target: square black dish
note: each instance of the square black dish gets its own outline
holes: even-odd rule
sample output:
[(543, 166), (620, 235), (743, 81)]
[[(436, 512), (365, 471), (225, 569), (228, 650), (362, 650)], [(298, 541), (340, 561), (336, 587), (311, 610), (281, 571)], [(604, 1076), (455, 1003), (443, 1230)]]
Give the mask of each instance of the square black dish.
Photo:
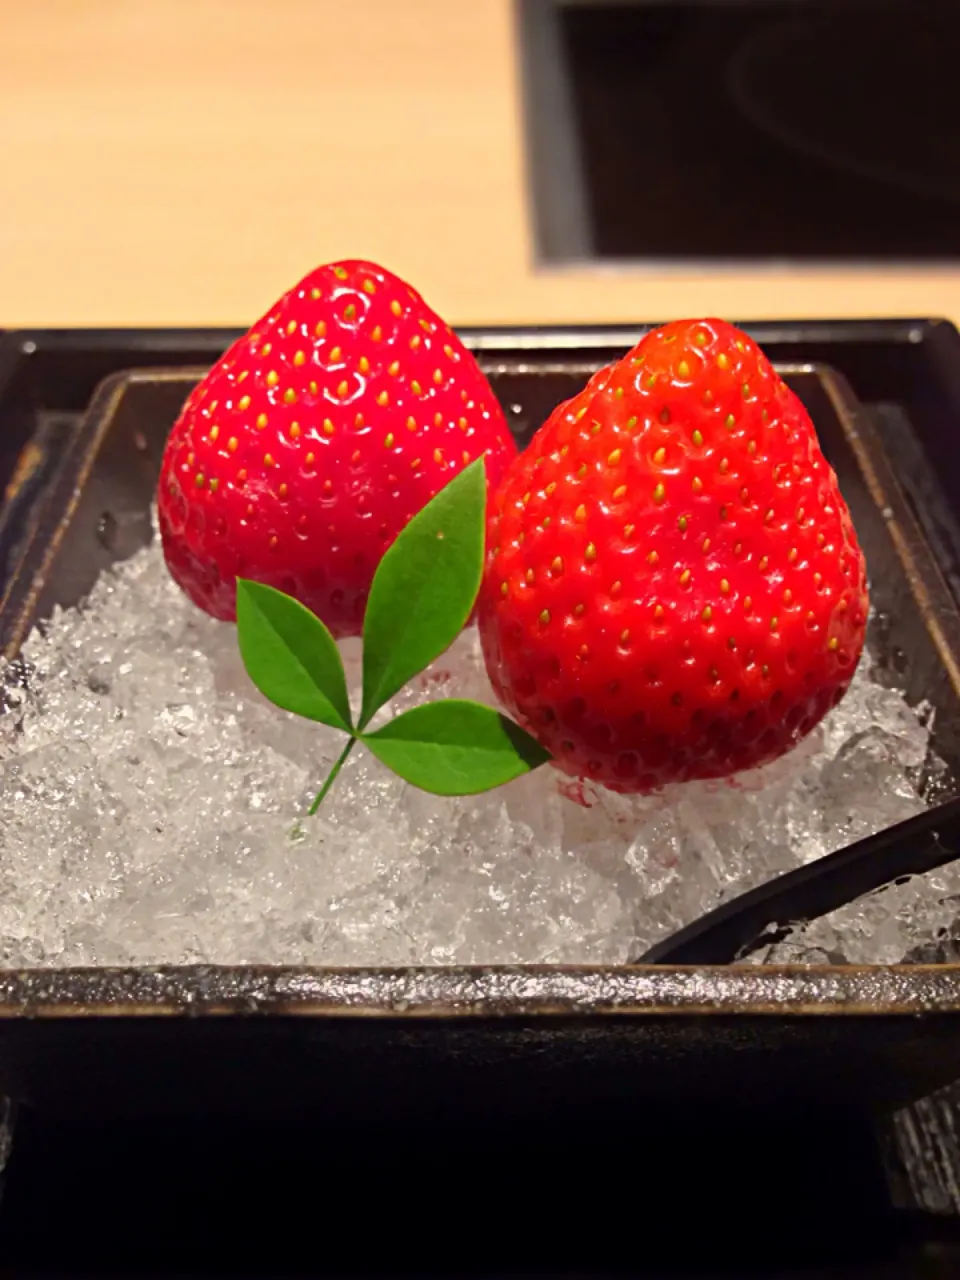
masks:
[[(867, 1132), (836, 1106), (887, 1110), (960, 1074), (960, 969), (952, 965), (849, 969), (733, 969), (665, 966), (647, 968), (356, 971), (196, 968), (175, 970), (41, 971), (0, 974), (0, 1088), (21, 1101), (21, 1133), (35, 1207), (18, 1198), (15, 1154), (9, 1212), (29, 1218), (50, 1195), (61, 1222), (79, 1231), (106, 1194), (134, 1239), (155, 1210), (195, 1197), (194, 1215), (235, 1213), (249, 1159), (264, 1162), (277, 1189), (269, 1200), (286, 1234), (310, 1224), (312, 1181), (280, 1161), (334, 1161), (348, 1179), (385, 1178), (395, 1190), (414, 1166), (425, 1181), (470, 1151), (473, 1195), (492, 1178), (514, 1200), (507, 1221), (551, 1211), (542, 1174), (561, 1159), (586, 1162), (566, 1175), (580, 1207), (608, 1216), (632, 1211), (623, 1195), (584, 1193), (584, 1171), (613, 1134), (654, 1163), (635, 1178), (654, 1217), (658, 1184), (684, 1179), (692, 1159), (713, 1186), (713, 1207), (700, 1206), (701, 1222), (736, 1218), (738, 1199), (719, 1190), (719, 1180), (743, 1187), (772, 1141), (794, 1153), (768, 1195), (753, 1193), (753, 1249), (770, 1238), (762, 1223), (790, 1217), (807, 1243), (844, 1221), (870, 1224), (877, 1247), (886, 1238), (874, 1220), (884, 1199)], [(1, 342), (0, 448), (9, 494), (0, 515), (8, 563), (2, 578), (2, 643), (11, 650), (31, 619), (83, 596), (103, 568), (144, 543), (161, 442), (193, 380), (234, 334), (12, 334)], [(885, 566), (876, 588), (892, 624), (883, 648), (914, 695), (932, 698), (942, 708), (936, 749), (958, 770), (956, 688), (945, 656), (955, 652), (955, 606), (946, 587), (955, 555), (951, 423), (958, 337), (950, 327), (893, 321), (887, 324), (749, 326), (805, 397), (850, 499), (870, 559)], [(468, 333), (521, 435), (600, 363), (621, 354), (641, 330)], [(869, 408), (859, 405), (822, 361), (841, 369)], [(883, 494), (890, 495), (903, 544), (893, 544)], [(504, 1154), (520, 1147), (530, 1154), (506, 1177)], [(855, 1149), (866, 1156), (866, 1176), (837, 1154)], [(381, 1205), (376, 1212), (402, 1231), (401, 1218)]]
[[(831, 1091), (890, 1104), (920, 1094), (960, 1073), (960, 1034), (951, 1015), (960, 1004), (960, 980), (952, 968), (809, 971), (702, 970), (659, 968), (375, 971), (186, 969), (175, 971), (40, 971), (0, 976), (0, 1045), (7, 1036), (23, 1050), (0, 1060), (0, 1088), (36, 1097), (109, 1088), (112, 1105), (121, 1104), (123, 1078), (151, 1037), (181, 1034), (184, 1024), (154, 1015), (183, 1011), (211, 1014), (202, 1060), (212, 1066), (217, 1043), (235, 1061), (234, 1037), (260, 1036), (263, 1023), (238, 1015), (241, 1010), (280, 1015), (285, 1035), (349, 1044), (357, 1016), (375, 1016), (386, 1055), (412, 1038), (446, 1055), (461, 1036), (512, 1062), (510, 1023), (520, 1019), (523, 1046), (546, 1038), (555, 1063), (608, 1052), (646, 1063), (638, 1078), (630, 1072), (630, 1094), (721, 1096), (756, 1074), (757, 1098), (823, 1089), (822, 1072), (811, 1068), (822, 1054), (834, 1055), (848, 1025), (860, 1048), (830, 1070)], [(104, 567), (132, 553), (150, 537), (149, 511), (164, 437), (201, 367), (120, 373), (102, 384), (79, 422), (30, 474), (43, 476), (20, 529), (0, 615), (3, 648), (11, 654), (33, 621), (85, 596)], [(953, 778), (960, 776), (960, 705), (956, 675), (960, 622), (933, 555), (899, 490), (879, 439), (838, 375), (816, 366), (777, 361), (810, 409), (849, 500), (872, 570), (875, 606), (885, 622), (879, 653), (912, 699), (926, 698), (938, 708), (934, 746)], [(572, 334), (467, 334), (521, 438), (601, 364), (621, 353), (640, 331)], [(70, 1043), (79, 1037), (105, 1056), (102, 1068), (66, 1077), (40, 1049), (50, 1038), (33, 1034), (42, 1018)], [(258, 1053), (245, 1050), (243, 1080), (224, 1068), (217, 1094), (226, 1103), (234, 1086), (245, 1091)], [(299, 1054), (269, 1052), (263, 1066), (296, 1073)], [(771, 1075), (768, 1058), (781, 1045), (784, 1067)], [(302, 1095), (292, 1076), (280, 1092), (288, 1101)], [(148, 356), (156, 365), (164, 347), (188, 345), (170, 337)], [(523, 1071), (513, 1062), (518, 1092), (503, 1105), (519, 1104)], [(743, 1030), (748, 1026), (756, 1053), (744, 1053)], [(110, 1011), (117, 1017), (73, 1018)], [(701, 1047), (690, 1057), (688, 1036)], [(37, 430), (22, 443), (37, 446)], [(714, 1028), (704, 1042), (704, 1018)]]

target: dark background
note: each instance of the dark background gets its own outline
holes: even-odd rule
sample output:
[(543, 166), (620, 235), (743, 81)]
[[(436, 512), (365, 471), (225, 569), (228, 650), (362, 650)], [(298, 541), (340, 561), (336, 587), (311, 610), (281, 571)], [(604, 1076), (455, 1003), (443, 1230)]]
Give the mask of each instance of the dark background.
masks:
[(573, 136), (534, 143), (551, 174), (534, 183), (536, 199), (570, 212), (570, 184), (582, 184), (580, 241), (543, 246), (546, 257), (717, 259), (721, 261), (950, 260), (960, 255), (960, 76), (960, 6), (949, 0), (663, 0), (553, 6), (550, 0), (528, 0), (534, 20), (528, 27), (527, 74), (561, 77), (553, 97), (566, 100), (560, 113), (532, 104), (534, 135), (563, 131)]

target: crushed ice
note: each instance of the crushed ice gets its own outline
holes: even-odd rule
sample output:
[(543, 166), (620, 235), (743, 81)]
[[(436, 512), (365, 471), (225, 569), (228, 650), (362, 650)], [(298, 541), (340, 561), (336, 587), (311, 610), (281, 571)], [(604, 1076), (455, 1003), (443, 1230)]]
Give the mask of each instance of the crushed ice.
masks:
[[(691, 785), (654, 798), (632, 799), (590, 790), (587, 808), (562, 795), (563, 779), (549, 767), (483, 797), (443, 800), (420, 793), (393, 777), (361, 750), (354, 753), (320, 815), (299, 821), (343, 740), (336, 732), (273, 709), (252, 687), (239, 660), (234, 629), (200, 615), (172, 583), (155, 544), (104, 577), (82, 609), (62, 610), (32, 635), (2, 681), (7, 709), (0, 717), (0, 966), (208, 962), (388, 965), (535, 962), (618, 963), (737, 892), (926, 808), (919, 779), (929, 764), (929, 714), (875, 681), (866, 658), (846, 699), (794, 754), (733, 784)], [(948, 868), (938, 876), (877, 895), (787, 940), (768, 959), (894, 960), (952, 919), (960, 878)], [(451, 694), (492, 701), (474, 633), (469, 632), (393, 706)], [(359, 647), (344, 648), (352, 689), (359, 685)]]

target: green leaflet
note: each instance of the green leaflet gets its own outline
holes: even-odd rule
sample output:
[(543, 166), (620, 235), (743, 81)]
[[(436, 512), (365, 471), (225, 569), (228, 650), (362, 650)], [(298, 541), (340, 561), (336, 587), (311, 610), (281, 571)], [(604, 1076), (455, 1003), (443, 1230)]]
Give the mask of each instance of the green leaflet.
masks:
[(448, 699), (422, 705), (405, 712), (362, 740), (383, 764), (420, 789), (440, 795), (467, 795), (486, 791), (510, 781), (548, 761), (550, 755), (520, 727), (493, 708), (468, 700)]
[(411, 520), (382, 558), (374, 577), (365, 613), (363, 633), (363, 699), (359, 725), (361, 731), (385, 702), (450, 646), (467, 621), (479, 590), (483, 569), (486, 481), (483, 459), (468, 465)]
[(351, 715), (343, 665), (335, 640), (323, 622), (295, 599), (273, 588), (244, 579), (237, 579), (237, 620), (239, 645), (245, 668), (255, 684), (268, 699), (284, 709), (346, 731), (351, 730)]

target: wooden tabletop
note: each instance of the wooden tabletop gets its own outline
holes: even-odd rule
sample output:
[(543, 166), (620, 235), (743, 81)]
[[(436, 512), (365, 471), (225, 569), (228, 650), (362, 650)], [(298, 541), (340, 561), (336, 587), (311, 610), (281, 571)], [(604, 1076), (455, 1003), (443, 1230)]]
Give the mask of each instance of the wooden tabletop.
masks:
[(960, 318), (960, 271), (709, 271), (690, 269), (540, 268), (534, 258), (524, 172), (512, 0), (176, 0), (0, 0), (0, 325), (248, 324), (312, 265), (347, 255), (373, 258), (409, 279), (453, 323), (624, 321), (705, 313), (738, 318), (910, 315)]

